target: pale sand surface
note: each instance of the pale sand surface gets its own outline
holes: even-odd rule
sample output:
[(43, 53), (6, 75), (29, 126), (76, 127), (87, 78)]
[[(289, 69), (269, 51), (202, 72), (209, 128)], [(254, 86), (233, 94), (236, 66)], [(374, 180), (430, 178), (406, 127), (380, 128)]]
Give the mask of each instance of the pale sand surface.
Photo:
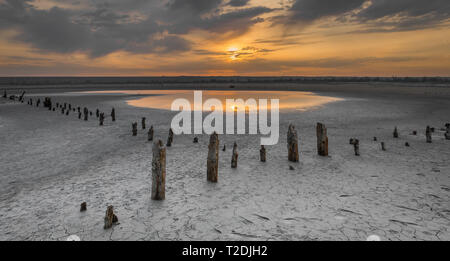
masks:
[[(145, 116), (148, 126), (154, 125), (157, 136), (165, 141), (174, 112), (131, 107), (126, 100), (138, 98), (132, 95), (70, 95), (61, 93), (63, 87), (29, 88), (29, 97), (45, 94), (57, 101), (109, 112), (112, 106), (116, 108), (118, 121), (114, 124), (107, 118), (105, 127), (99, 127), (96, 118), (84, 123), (73, 112), (70, 116), (0, 99), (0, 240), (65, 240), (69, 235), (76, 234), (83, 240), (364, 240), (371, 234), (379, 235), (383, 240), (450, 240), (450, 141), (446, 141), (441, 130), (450, 119), (450, 90), (449, 86), (403, 85), (380, 85), (361, 86), (351, 85), (317, 85), (317, 94), (338, 97), (345, 99), (305, 111), (281, 112), (280, 144), (268, 147), (268, 163), (259, 163), (259, 136), (220, 135), (220, 142), (227, 145), (227, 152), (220, 151), (219, 184), (206, 183), (207, 135), (200, 135), (200, 144), (192, 144), (193, 135), (175, 136), (174, 147), (167, 149), (167, 173), (166, 200), (160, 203), (150, 200), (151, 178), (151, 144), (146, 141), (146, 133), (139, 129), (138, 137), (131, 137), (131, 123)], [(287, 161), (286, 134), (289, 122), (296, 124), (300, 139), (300, 164), (292, 164)], [(318, 121), (327, 124), (330, 143), (330, 157), (318, 157), (316, 151), (315, 125)], [(103, 219), (107, 205), (114, 205), (120, 224), (109, 230), (103, 230)], [(239, 167), (235, 170), (230, 169), (231, 149), (234, 140), (239, 144)], [(348, 141), (351, 137), (359, 138), (361, 145), (361, 157), (355, 157)], [(426, 144), (424, 134), (427, 124), (437, 128), (432, 144)], [(297, 86), (281, 85), (280, 89), (314, 91), (314, 85)], [(387, 152), (381, 151), (379, 142), (372, 142), (374, 136), (386, 142)], [(89, 211), (80, 214), (78, 205), (86, 200)], [(67, 91), (84, 91), (90, 88), (85, 86), (66, 88)], [(399, 127), (400, 139), (392, 139), (394, 126)], [(145, 89), (145, 86), (124, 86), (123, 89)], [(109, 90), (118, 88), (105, 86), (97, 89)], [(414, 130), (419, 131), (418, 137), (409, 134)], [(289, 171), (289, 165), (295, 166), (295, 171)], [(404, 147), (406, 141), (412, 146)]]

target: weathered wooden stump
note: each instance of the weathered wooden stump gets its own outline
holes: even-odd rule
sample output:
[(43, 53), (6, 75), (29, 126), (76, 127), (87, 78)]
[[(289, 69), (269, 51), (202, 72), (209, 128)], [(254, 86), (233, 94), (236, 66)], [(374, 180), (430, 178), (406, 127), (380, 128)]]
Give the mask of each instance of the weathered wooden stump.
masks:
[(287, 136), (288, 156), (289, 161), (294, 162), (298, 162), (299, 160), (298, 140), (297, 131), (295, 130), (295, 126), (291, 124), (290, 126), (289, 124), (289, 128)]
[(66, 114), (65, 112), (66, 116), (68, 116), (70, 112), (71, 111), (67, 109)]
[(377, 137), (374, 137), (373, 140), (374, 141), (376, 142), (377, 141)]
[(79, 107), (77, 107), (77, 110), (80, 114), (81, 112), (81, 108)]
[(260, 154), (260, 161), (262, 162), (266, 162), (266, 149), (264, 145), (261, 145)]
[(53, 107), (52, 111), (56, 111), (56, 109), (57, 108)]
[(193, 143), (198, 143), (199, 141), (198, 137), (194, 137)]
[(355, 156), (360, 156), (359, 147), (359, 140), (357, 139), (352, 139), (352, 143), (351, 143), (354, 147)]
[(413, 135), (416, 136), (417, 135), (417, 131), (413, 131)]
[(39, 100), (38, 98), (36, 105), (36, 107), (39, 107), (41, 102), (40, 98)]
[(381, 142), (381, 145), (382, 151), (386, 151), (385, 142)]
[(450, 140), (450, 123), (448, 123), (444, 126), (446, 127), (446, 131), (445, 136), (446, 140)]
[(72, 105), (70, 104), (69, 103), (68, 108), (71, 112), (72, 108)]
[(87, 204), (88, 203), (85, 202), (81, 203), (80, 208), (80, 212), (84, 212), (87, 211)]
[(137, 136), (137, 123), (132, 123), (132, 134), (133, 136)]
[(91, 111), (89, 111), (89, 115), (92, 116), (93, 116), (93, 112)]
[(65, 115), (63, 114), (65, 114), (65, 109), (63, 108), (61, 108), (61, 114)]
[(237, 143), (235, 142), (233, 146), (233, 149), (231, 163), (231, 168), (237, 168), (238, 162), (238, 158)]
[(82, 117), (82, 113), (80, 112), (78, 112), (78, 119), (81, 119)]
[(158, 142), (154, 143), (153, 148), (152, 172), (152, 200), (165, 200), (165, 191), (166, 169), (166, 149), (163, 145), (163, 143), (160, 139)]
[(148, 141), (153, 141), (154, 137), (154, 129), (152, 125), (148, 132)]
[(430, 126), (427, 126), (426, 131), (426, 142), (428, 143), (432, 143), (432, 134)]
[(317, 123), (316, 129), (317, 141), (317, 145), (318, 155), (323, 156), (328, 156), (328, 143), (327, 130), (324, 124), (320, 123)]
[(51, 98), (47, 97), (44, 99), (44, 100), (43, 104), (45, 108), (49, 108), (47, 109), (52, 110), (52, 103)]
[(431, 133), (435, 133), (435, 128), (433, 127), (430, 128), (431, 132)]
[(83, 111), (84, 113), (84, 121), (88, 121), (88, 116), (89, 112), (87, 108), (85, 106)]
[(105, 118), (104, 113), (100, 113), (99, 118), (99, 125), (102, 126), (104, 125), (104, 120)]
[(6, 88), (3, 93), (3, 96), (2, 97), (6, 99), (7, 97), (7, 93)]
[(100, 113), (99, 109), (96, 109), (96, 117), (99, 118), (100, 117)]
[(292, 166), (289, 166), (289, 170), (293, 171), (294, 170), (296, 169)]
[(116, 115), (115, 110), (113, 107), (111, 113), (112, 121), (115, 122), (116, 120)]
[(171, 147), (173, 142), (173, 138), (174, 134), (172, 129), (170, 129), (169, 132), (168, 138), (166, 146), (169, 147)]
[(226, 150), (226, 145), (224, 144), (222, 151), (225, 152)]
[(393, 133), (393, 137), (395, 138), (399, 138), (399, 135), (397, 127), (396, 126)]
[(114, 213), (114, 209), (113, 206), (108, 206), (105, 216), (104, 221), (104, 229), (108, 229), (112, 227), (113, 225), (114, 224), (118, 222), (118, 218), (117, 217)]
[(218, 181), (218, 174), (219, 152), (219, 139), (218, 135), (215, 131), (210, 137), (210, 140), (208, 148), (207, 169), (207, 181), (217, 183)]
[(141, 124), (143, 130), (147, 129), (146, 128), (146, 118), (144, 117), (142, 117)]
[(406, 147), (410, 147), (410, 145), (407, 141), (405, 144)]

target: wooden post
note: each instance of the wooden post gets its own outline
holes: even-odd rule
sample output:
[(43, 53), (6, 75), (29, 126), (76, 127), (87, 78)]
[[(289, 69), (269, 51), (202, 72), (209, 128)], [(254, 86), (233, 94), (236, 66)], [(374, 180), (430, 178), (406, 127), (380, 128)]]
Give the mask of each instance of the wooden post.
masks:
[(7, 99), (5, 98), (7, 98), (7, 93), (6, 89), (4, 89), (3, 98)]
[(144, 117), (142, 117), (141, 126), (142, 124), (142, 129), (145, 130), (146, 128), (146, 118)]
[(210, 140), (208, 148), (207, 169), (207, 181), (217, 183), (218, 181), (218, 174), (219, 152), (219, 140), (218, 135), (215, 131), (210, 137)]
[(445, 136), (446, 140), (450, 140), (450, 123), (448, 123), (444, 126), (446, 126), (446, 131)]
[(148, 132), (148, 141), (153, 141), (154, 135), (154, 129), (152, 125)]
[(137, 123), (132, 123), (132, 134), (133, 136), (137, 136)]
[(89, 112), (87, 108), (85, 106), (84, 109), (84, 121), (88, 121), (88, 114)]
[(113, 225), (114, 224), (118, 222), (118, 218), (117, 217), (114, 213), (114, 209), (113, 206), (108, 206), (105, 216), (104, 221), (104, 229), (108, 229), (112, 227)]
[(38, 99), (36, 105), (36, 107), (39, 107), (41, 102), (40, 99)]
[(226, 145), (224, 144), (222, 151), (225, 152), (226, 150)]
[(112, 121), (115, 122), (116, 121), (116, 117), (115, 110), (113, 107), (111, 113)]
[(297, 131), (295, 130), (295, 126), (291, 124), (290, 126), (289, 124), (289, 128), (287, 136), (288, 156), (289, 161), (294, 162), (298, 162), (299, 160), (298, 141)]
[(160, 139), (158, 142), (154, 143), (153, 148), (152, 172), (152, 200), (165, 200), (165, 191), (166, 169), (166, 148), (164, 148), (163, 143)]
[(382, 151), (386, 151), (385, 143), (383, 142), (381, 142)]
[(99, 118), (100, 117), (100, 113), (99, 109), (96, 109), (96, 117)]
[(237, 144), (235, 141), (233, 148), (233, 150), (231, 162), (231, 168), (237, 168), (238, 160), (238, 153), (237, 148)]
[(260, 154), (260, 161), (262, 162), (266, 162), (266, 149), (264, 145), (261, 145)]
[(427, 126), (426, 131), (426, 142), (428, 143), (432, 143), (432, 135), (430, 126)]
[(195, 144), (199, 142), (199, 141), (198, 137), (194, 137), (193, 143), (195, 143)]
[(353, 146), (355, 150), (355, 156), (359, 156), (359, 140), (357, 139), (355, 139), (353, 143)]
[(328, 156), (328, 142), (327, 131), (326, 126), (320, 123), (317, 123), (316, 131), (317, 137), (317, 143), (318, 155), (323, 156)]
[(100, 113), (99, 116), (99, 122), (100, 126), (103, 126), (104, 124), (104, 120), (105, 118), (104, 113)]
[(397, 127), (395, 127), (395, 129), (393, 133), (393, 137), (395, 138), (399, 138), (399, 135)]
[(65, 109), (63, 107), (61, 110), (61, 114), (65, 115), (63, 114), (65, 114)]
[(88, 203), (84, 202), (80, 205), (80, 212), (84, 212), (87, 211), (87, 204)]
[(170, 129), (169, 132), (169, 134), (166, 146), (169, 147), (171, 147), (173, 142), (173, 138), (174, 134), (172, 129)]
[(375, 143), (377, 141), (377, 137), (374, 137), (373, 140)]
[(78, 119), (81, 119), (82, 115), (82, 113), (80, 112), (78, 112)]
[(67, 109), (66, 113), (66, 117), (67, 115), (68, 117), (70, 110)]

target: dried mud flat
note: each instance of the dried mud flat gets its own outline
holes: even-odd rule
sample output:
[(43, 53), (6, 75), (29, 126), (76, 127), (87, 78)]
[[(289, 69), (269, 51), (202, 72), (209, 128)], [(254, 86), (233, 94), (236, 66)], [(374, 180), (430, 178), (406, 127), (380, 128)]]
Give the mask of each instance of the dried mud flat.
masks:
[[(117, 113), (117, 123), (106, 119), (104, 127), (99, 127), (96, 119), (87, 122), (79, 120), (75, 113), (67, 115), (0, 99), (0, 240), (66, 240), (68, 236), (76, 234), (83, 240), (364, 240), (370, 235), (378, 235), (384, 240), (450, 240), (450, 141), (445, 140), (442, 128), (450, 119), (450, 99), (449, 88), (431, 87), (423, 91), (414, 88), (410, 93), (402, 87), (401, 95), (386, 93), (386, 89), (375, 87), (368, 92), (346, 91), (345, 87), (338, 87), (318, 93), (324, 95), (338, 95), (346, 100), (305, 111), (282, 112), (280, 116), (280, 141), (278, 145), (267, 147), (267, 163), (259, 162), (259, 136), (220, 135), (220, 149), (226, 143), (227, 152), (220, 150), (219, 183), (213, 184), (206, 182), (206, 170), (209, 136), (200, 134), (198, 144), (193, 144), (193, 135), (175, 136), (173, 147), (167, 149), (166, 201), (151, 201), (151, 164), (152, 146), (147, 140), (146, 132), (139, 129), (137, 138), (131, 135), (131, 122), (140, 122), (141, 117), (147, 117), (147, 126), (154, 125), (156, 138), (166, 140), (173, 112), (131, 107), (125, 101), (131, 97), (124, 95), (70, 95), (53, 93), (54, 101), (62, 101), (108, 112), (115, 106)], [(294, 164), (287, 161), (286, 134), (290, 123), (295, 124), (300, 138), (300, 163)], [(330, 157), (317, 157), (315, 124), (322, 121), (328, 128)], [(103, 218), (108, 205), (113, 205), (120, 223), (108, 230), (103, 230)], [(239, 147), (238, 169), (230, 169), (232, 147), (235, 140)], [(361, 156), (357, 158), (347, 140), (354, 137), (359, 139)], [(432, 145), (425, 142), (425, 129), (427, 125), (436, 127)], [(392, 133), (396, 125), (401, 138), (393, 140)], [(81, 202), (87, 202), (87, 212), (79, 212)], [(41, 89), (28, 96), (37, 96), (41, 92), (56, 92), (52, 90)], [(385, 141), (387, 151), (381, 151), (380, 141)], [(418, 136), (410, 135), (414, 130), (418, 131)]]

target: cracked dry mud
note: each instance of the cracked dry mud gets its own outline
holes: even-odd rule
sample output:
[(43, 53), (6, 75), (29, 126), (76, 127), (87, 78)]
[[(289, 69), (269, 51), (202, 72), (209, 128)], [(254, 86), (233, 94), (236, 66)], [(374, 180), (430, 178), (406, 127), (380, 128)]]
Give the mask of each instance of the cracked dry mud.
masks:
[[(75, 114), (68, 116), (45, 110), (0, 100), (0, 160), (0, 240), (64, 240), (74, 234), (85, 240), (364, 240), (370, 235), (378, 235), (384, 240), (450, 240), (450, 143), (439, 130), (433, 136), (433, 144), (426, 144), (424, 133), (426, 125), (436, 126), (438, 130), (449, 120), (450, 98), (408, 96), (402, 97), (342, 95), (346, 100), (305, 111), (281, 112), (280, 143), (275, 146), (267, 146), (267, 163), (261, 163), (259, 159), (259, 136), (220, 135), (220, 146), (226, 145), (231, 148), (235, 140), (239, 147), (239, 164), (237, 170), (229, 167), (232, 150), (219, 151), (219, 183), (213, 184), (206, 182), (206, 169), (209, 135), (196, 135), (200, 143), (192, 145), (193, 135), (175, 136), (173, 146), (167, 149), (166, 201), (151, 201), (151, 143), (147, 142), (147, 133), (140, 130), (137, 137), (132, 137), (130, 130), (131, 123), (145, 116), (149, 125), (155, 127), (155, 140), (166, 140), (173, 112), (131, 107), (125, 103), (126, 96), (97, 95), (92, 97), (53, 94), (54, 101), (66, 101), (81, 107), (98, 108), (106, 112), (116, 107), (117, 122), (113, 123), (107, 118), (104, 127), (99, 127), (97, 120), (81, 121)], [(295, 124), (299, 136), (300, 164), (288, 163), (285, 136), (290, 122)], [(330, 157), (316, 156), (315, 126), (317, 122), (326, 123), (328, 130)], [(104, 209), (112, 204), (120, 222), (110, 230), (103, 230)], [(360, 141), (361, 156), (357, 158), (347, 140), (356, 136)], [(395, 126), (399, 127), (400, 139), (392, 139), (392, 131)], [(88, 202), (87, 212), (79, 212), (81, 202)], [(381, 151), (379, 141), (386, 142), (387, 151)], [(409, 135), (414, 129), (420, 131), (418, 136)], [(289, 164), (296, 168), (289, 171)], [(412, 147), (404, 147), (406, 141)], [(378, 142), (373, 141), (374, 136), (378, 137)]]

